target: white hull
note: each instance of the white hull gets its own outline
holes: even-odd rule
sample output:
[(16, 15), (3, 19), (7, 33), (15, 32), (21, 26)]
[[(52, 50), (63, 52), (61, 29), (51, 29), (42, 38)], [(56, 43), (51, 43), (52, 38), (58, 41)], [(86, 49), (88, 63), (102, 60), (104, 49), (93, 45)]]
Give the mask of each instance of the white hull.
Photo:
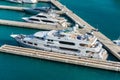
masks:
[[(62, 26), (62, 27), (68, 27), (69, 24), (66, 21), (63, 21), (62, 23), (59, 23), (59, 21), (58, 20), (48, 19), (46, 18), (46, 19), (42, 18), (41, 19), (36, 17), (30, 17), (33, 18), (33, 20), (30, 20), (30, 18), (27, 18), (27, 17), (21, 18), (27, 22), (30, 22), (30, 23), (37, 23), (37, 24), (48, 24), (48, 25), (54, 25), (54, 26), (57, 26), (58, 25)], [(46, 20), (47, 22), (45, 22)], [(35, 20), (34, 20), (35, 19)], [(44, 21), (43, 20), (44, 20)]]
[(37, 3), (37, 0), (8, 0), (8, 1), (16, 3)]

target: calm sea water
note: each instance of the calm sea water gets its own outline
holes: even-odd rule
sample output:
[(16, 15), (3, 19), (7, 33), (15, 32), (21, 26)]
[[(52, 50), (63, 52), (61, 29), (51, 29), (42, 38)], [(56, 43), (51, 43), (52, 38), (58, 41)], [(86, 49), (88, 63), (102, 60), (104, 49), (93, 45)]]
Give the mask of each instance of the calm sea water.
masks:
[[(119, 72), (115, 72), (98, 69), (73, 65), (55, 62), (48, 61), (44, 60), (36, 59), (25, 57), (0, 53), (0, 80), (119, 80), (120, 78), (120, 74)], [(60, 0), (60, 2), (61, 2), (74, 12), (85, 20), (92, 25), (97, 28), (108, 37), (113, 40), (113, 39), (117, 39), (120, 35), (119, 28), (120, 30), (120, 1), (118, 0), (105, 0), (101, 1), (95, 0)], [(0, 45), (5, 44), (6, 44), (18, 45), (9, 35), (13, 33), (34, 34), (33, 33), (39, 30), (32, 29), (28, 29), (13, 27), (4, 26), (0, 25)], [(22, 17), (27, 16), (31, 16), (22, 12), (6, 10), (0, 10), (0, 19), (4, 19), (22, 21), (21, 18)], [(10, 3), (3, 0), (0, 0), (0, 5), (22, 6), (28, 7), (43, 6), (50, 6), (44, 3), (32, 4), (34, 5), (27, 4), (23, 4), (25, 5)], [(112, 59), (114, 59), (113, 56)]]

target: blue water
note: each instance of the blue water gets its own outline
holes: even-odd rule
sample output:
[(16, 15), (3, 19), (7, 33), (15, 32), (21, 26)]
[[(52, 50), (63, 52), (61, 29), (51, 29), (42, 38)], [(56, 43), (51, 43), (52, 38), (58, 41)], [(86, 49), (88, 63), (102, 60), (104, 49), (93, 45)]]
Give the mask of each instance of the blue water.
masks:
[[(6, 54), (4, 53), (0, 53), (0, 80), (120, 80), (120, 73), (118, 72), (109, 71), (98, 69), (73, 65), (55, 62), (37, 59), (19, 56)], [(101, 1), (95, 0), (60, 0), (60, 1), (75, 13), (81, 17), (86, 21), (92, 25), (97, 28), (108, 37), (113, 40), (118, 38), (120, 34), (119, 30), (120, 28), (120, 1), (118, 0), (105, 0)], [(32, 34), (37, 31), (39, 31), (39, 30), (23, 28), (11, 27), (0, 25), (0, 45), (5, 44), (19, 45), (9, 36), (9, 35), (13, 33)], [(21, 18), (25, 16), (29, 16), (31, 15), (22, 12), (16, 11), (4, 10), (0, 10), (0, 19), (4, 19), (22, 21), (22, 19)], [(9, 2), (2, 0), (0, 0), (0, 5), (20, 6), (26, 7), (45, 6), (50, 6), (47, 4), (43, 3), (39, 3), (35, 5), (27, 4), (22, 5), (20, 4), (9, 3)], [(116, 60), (114, 57), (111, 57), (111, 59)]]

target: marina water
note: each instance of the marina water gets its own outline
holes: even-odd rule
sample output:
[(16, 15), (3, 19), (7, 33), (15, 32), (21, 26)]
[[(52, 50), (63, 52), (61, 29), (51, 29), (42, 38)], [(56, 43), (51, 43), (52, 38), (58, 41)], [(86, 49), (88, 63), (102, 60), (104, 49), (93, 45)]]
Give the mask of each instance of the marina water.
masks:
[[(119, 80), (120, 78), (120, 73), (118, 72), (109, 71), (98, 69), (80, 66), (73, 65), (56, 62), (31, 58), (19, 56), (0, 53), (0, 80)], [(115, 39), (117, 39), (120, 35), (120, 1), (118, 0), (104, 0), (100, 1), (96, 0), (60, 0), (60, 2), (67, 6), (71, 10), (82, 18), (96, 28), (97, 28), (108, 37), (112, 40)], [(6, 44), (17, 45), (18, 45), (10, 36), (10, 34), (14, 33), (23, 34), (32, 34), (37, 31), (39, 31), (40, 30), (21, 28), (4, 26), (0, 25), (0, 45)], [(24, 12), (5, 10), (0, 10), (0, 19), (6, 19), (11, 20), (24, 21), (20, 18), (27, 16), (32, 16), (29, 14), (25, 14)], [(1, 0), (0, 3), (0, 5), (20, 6), (27, 7), (44, 6), (48, 6), (50, 5), (43, 3), (33, 4), (17, 4), (6, 2), (8, 1)], [(113, 57), (110, 57), (114, 60), (117, 60)]]

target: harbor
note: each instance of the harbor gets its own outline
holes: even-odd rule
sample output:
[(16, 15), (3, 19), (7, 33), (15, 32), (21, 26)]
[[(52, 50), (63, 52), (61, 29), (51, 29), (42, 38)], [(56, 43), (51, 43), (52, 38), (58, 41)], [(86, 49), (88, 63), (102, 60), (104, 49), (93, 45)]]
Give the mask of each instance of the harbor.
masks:
[[(39, 50), (28, 48), (26, 48), (15, 46), (5, 44), (0, 47), (0, 52), (11, 54), (26, 56), (31, 57), (53, 61), (56, 61), (64, 63), (73, 64), (77, 65), (90, 67), (94, 68), (98, 68), (104, 70), (120, 72), (120, 62), (106, 60), (92, 59), (88, 58), (84, 58), (72, 55), (64, 54), (59, 54), (61, 53), (47, 51)], [(59, 2), (60, 1), (54, 0), (39, 0), (39, 2), (49, 2), (51, 3), (59, 9), (61, 10), (59, 11), (55, 11), (55, 13), (60, 14), (64, 14), (74, 21), (74, 22), (80, 26), (79, 33), (81, 34), (85, 34), (87, 32), (91, 32), (89, 31), (94, 30), (94, 34), (103, 45), (106, 50), (112, 54), (118, 59), (120, 60), (120, 47), (116, 45), (108, 38), (105, 35), (98, 31), (95, 31), (96, 29), (86, 22), (81, 18), (74, 13), (66, 7)], [(6, 20), (0, 19), (0, 25), (4, 25), (17, 27), (28, 28), (36, 29), (51, 30), (58, 30), (67, 29), (64, 27), (59, 26), (61, 25), (55, 26), (44, 24), (38, 24), (22, 22), (16, 21)], [(4, 6), (2, 6), (1, 4), (0, 9), (7, 10), (11, 10), (20, 11), (24, 12), (24, 9), (27, 7), (20, 7)]]

